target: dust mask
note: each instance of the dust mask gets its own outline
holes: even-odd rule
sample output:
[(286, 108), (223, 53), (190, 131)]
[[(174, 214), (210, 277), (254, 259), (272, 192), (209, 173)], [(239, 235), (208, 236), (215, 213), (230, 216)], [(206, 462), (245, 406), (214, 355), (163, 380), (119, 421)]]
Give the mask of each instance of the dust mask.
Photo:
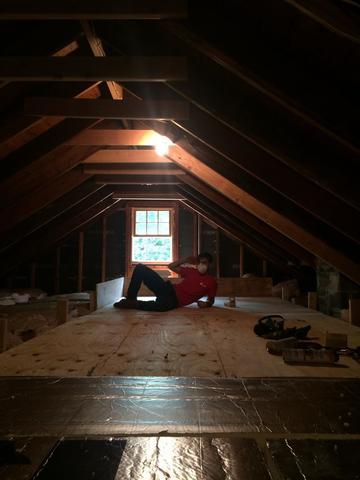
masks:
[(207, 269), (208, 268), (206, 264), (203, 263), (199, 263), (197, 266), (198, 271), (202, 274), (206, 273)]

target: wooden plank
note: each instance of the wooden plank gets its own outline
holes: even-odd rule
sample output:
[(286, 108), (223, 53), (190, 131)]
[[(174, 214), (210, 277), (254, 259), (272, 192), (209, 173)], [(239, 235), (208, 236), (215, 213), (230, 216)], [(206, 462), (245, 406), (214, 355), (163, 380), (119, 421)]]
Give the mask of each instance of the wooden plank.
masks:
[(97, 308), (96, 301), (96, 291), (90, 291), (89, 294), (89, 313), (90, 313), (94, 312)]
[(79, 233), (78, 244), (78, 269), (77, 288), (78, 292), (82, 292), (83, 277), (84, 249), (84, 231), (80, 231)]
[(83, 57), (0, 57), (0, 80), (9, 81), (30, 81), (34, 82), (45, 81), (91, 81), (101, 81), (140, 82), (144, 81), (149, 82), (182, 81), (187, 80), (186, 58), (182, 57), (128, 57), (124, 56), (112, 57)]
[(61, 20), (70, 19), (75, 20), (79, 19), (106, 20), (158, 20), (176, 18), (186, 18), (187, 14), (187, 2), (184, 0), (153, 0), (150, 2), (146, 0), (139, 0), (135, 3), (131, 0), (123, 0), (120, 2), (116, 0), (104, 0), (101, 2), (94, 0), (77, 0), (74, 4), (71, 0), (46, 2), (46, 0), (32, 0), (31, 5), (25, 0), (15, 0), (10, 3), (2, 3), (0, 7), (0, 20), (30, 20), (39, 19), (48, 20), (52, 19)]
[(101, 309), (107, 306), (111, 305), (122, 297), (123, 295), (124, 278), (123, 277), (115, 279), (109, 281), (96, 284), (96, 298), (97, 308)]
[(192, 189), (206, 197), (215, 204), (219, 205), (230, 213), (235, 217), (249, 226), (266, 238), (296, 258), (307, 260), (311, 264), (314, 262), (314, 257), (298, 245), (277, 231), (257, 217), (226, 196), (224, 192), (217, 191), (201, 180), (191, 175), (182, 177), (182, 181), (191, 187)]
[(288, 287), (282, 287), (281, 290), (281, 295), (282, 301), (288, 301), (290, 300)]
[(55, 275), (54, 290), (55, 294), (59, 294), (60, 290), (60, 275), (61, 255), (61, 248), (59, 245), (56, 249), (56, 256), (55, 271)]
[(167, 175), (149, 175), (95, 175), (95, 183), (102, 184), (121, 185), (125, 184), (126, 185), (177, 185), (182, 182), (175, 176)]
[(119, 165), (126, 164), (130, 166), (132, 164), (163, 164), (166, 166), (170, 166), (174, 163), (164, 157), (159, 156), (154, 150), (100, 150), (91, 155), (83, 161), (83, 164), (88, 165), (99, 165), (103, 164), (112, 165)]
[(264, 258), (262, 261), (262, 276), (265, 277), (267, 276), (267, 262)]
[(196, 202), (187, 199), (181, 203), (186, 206), (198, 214), (215, 229), (219, 227), (232, 238), (238, 241), (242, 241), (257, 255), (268, 258), (271, 261), (283, 269), (287, 267), (284, 260), (276, 256), (269, 250), (268, 250), (261, 244), (252, 239), (250, 240), (240, 229), (236, 229), (230, 226), (219, 217), (214, 215), (207, 208), (206, 210), (201, 206), (197, 205)]
[(122, 192), (117, 192), (113, 194), (113, 199), (140, 200), (166, 200), (170, 201), (171, 200), (175, 201), (178, 200), (185, 200), (185, 197), (181, 194), (176, 192), (172, 193), (166, 193), (168, 192), (163, 193), (161, 192), (157, 193), (151, 192), (135, 193), (137, 192), (131, 193), (127, 192), (121, 193)]
[[(103, 47), (101, 39), (95, 34), (94, 28), (91, 28), (89, 21), (82, 20), (81, 23), (84, 32), (94, 56), (99, 57), (105, 57), (106, 55), (105, 51)], [(117, 83), (113, 81), (107, 81), (107, 86), (113, 99), (123, 100), (123, 90), (122, 86)]]
[[(360, 239), (357, 226), (360, 222), (360, 212), (326, 190), (318, 186), (310, 179), (298, 174), (291, 166), (286, 165), (279, 156), (250, 139), (228, 123), (216, 117), (208, 111), (204, 111), (196, 106), (190, 105), (189, 121), (179, 121), (177, 125), (198, 140), (204, 143), (214, 151), (231, 161), (233, 171), (239, 169), (248, 173), (311, 214), (354, 241), (360, 244)], [(277, 173), (281, 171), (281, 176)]]
[(122, 119), (145, 120), (176, 120), (187, 119), (189, 114), (189, 107), (187, 102), (175, 100), (143, 101), (131, 99), (121, 101), (106, 99), (72, 99), (37, 97), (30, 97), (25, 100), (24, 109), (24, 115), (41, 116), (58, 116), (75, 118), (100, 119)]
[[(10, 231), (15, 226), (19, 223), (37, 212), (51, 203), (55, 201), (87, 180), (90, 177), (77, 170), (72, 170), (53, 180), (47, 180), (43, 186), (37, 189), (35, 188), (26, 194), (15, 204), (10, 208), (3, 208), (0, 212), (0, 232)], [(8, 201), (8, 205), (12, 203)]]
[[(60, 124), (64, 121), (64, 117), (43, 117), (39, 118), (35, 117), (25, 117), (20, 111), (19, 113), (7, 119), (6, 125), (1, 127), (0, 134), (1, 143), (0, 144), (0, 158), (4, 158), (12, 152), (20, 148), (48, 131), (55, 126)], [(101, 96), (101, 92), (98, 86), (101, 83), (100, 82), (84, 88), (82, 84), (75, 84), (79, 86), (71, 92), (74, 98), (90, 98), (94, 99)]]
[(357, 283), (360, 283), (360, 272), (357, 264), (341, 253), (298, 225), (269, 207), (212, 169), (177, 145), (170, 147), (169, 158), (196, 177), (200, 178), (206, 183), (265, 222), (313, 254), (323, 259), (334, 266), (340, 271)]
[[(31, 162), (31, 163), (0, 183), (0, 193), (2, 200), (8, 204), (17, 203), (19, 198), (39, 188), (65, 173), (81, 163), (84, 158), (95, 151), (98, 147), (74, 147), (61, 145), (46, 154)], [(79, 173), (82, 175), (84, 180), (89, 178), (80, 171)]]
[[(154, 147), (161, 138), (162, 136), (153, 130), (142, 130), (136, 129), (132, 130), (126, 129), (115, 129), (111, 130), (105, 129), (86, 129), (64, 142), (69, 145), (86, 146), (123, 146), (145, 146)], [(128, 150), (124, 152), (116, 150), (99, 150), (99, 155), (95, 154), (88, 159), (93, 158), (95, 163), (100, 163), (99, 160), (103, 154), (105, 159), (106, 157), (109, 164), (111, 162), (110, 158), (114, 158), (114, 162), (118, 156), (121, 160), (125, 155), (126, 159), (125, 162), (130, 164), (132, 156), (132, 151)], [(159, 161), (170, 161), (158, 156)], [(111, 157), (111, 155), (115, 155), (117, 157)]]
[(356, 299), (352, 298), (353, 299), (349, 299), (349, 319), (350, 325), (359, 326), (360, 326), (360, 299)]
[(85, 175), (177, 175), (184, 175), (187, 173), (180, 169), (163, 167), (159, 168), (117, 168), (116, 166), (110, 165), (106, 165), (100, 166), (93, 166), (89, 167), (85, 166), (83, 167), (83, 171)]
[(56, 313), (56, 319), (57, 325), (61, 325), (69, 321), (69, 300), (66, 298), (60, 298), (57, 300)]
[(308, 308), (310, 309), (317, 310), (318, 297), (317, 292), (308, 292)]

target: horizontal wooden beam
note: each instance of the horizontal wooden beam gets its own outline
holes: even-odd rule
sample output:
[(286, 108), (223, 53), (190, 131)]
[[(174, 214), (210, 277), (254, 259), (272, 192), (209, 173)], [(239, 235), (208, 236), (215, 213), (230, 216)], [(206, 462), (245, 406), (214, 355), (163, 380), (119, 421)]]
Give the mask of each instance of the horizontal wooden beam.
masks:
[(138, 150), (133, 149), (129, 150), (104, 150), (104, 149), (97, 152), (84, 160), (82, 164), (91, 165), (109, 164), (120, 165), (125, 164), (129, 165), (134, 164), (158, 164), (173, 165), (172, 161), (166, 158), (158, 155), (154, 149)]
[[(87, 129), (74, 136), (66, 141), (66, 144), (80, 146), (119, 146), (123, 147), (136, 146), (145, 146), (154, 147), (161, 138), (161, 135), (152, 130), (132, 130), (118, 129), (114, 130), (98, 129)], [(130, 158), (132, 154), (129, 150), (127, 154), (120, 153), (120, 152), (115, 155), (129, 155)], [(109, 150), (106, 155), (112, 155)], [(115, 150), (114, 152), (119, 152)]]
[(47, 20), (54, 19), (58, 20), (77, 19), (81, 19), (124, 20), (155, 20), (185, 18), (187, 17), (187, 4), (186, 0), (138, 0), (135, 2), (132, 0), (103, 0), (100, 2), (96, 0), (53, 0), (50, 2), (46, 0), (13, 0), (10, 2), (1, 2), (0, 9), (0, 20), (29, 20), (40, 19)]
[(120, 192), (112, 194), (114, 199), (129, 200), (169, 200), (178, 201), (186, 199), (181, 193), (173, 192), (175, 193), (140, 193), (142, 192), (136, 193), (118, 193)]
[(100, 118), (105, 119), (122, 119), (145, 120), (187, 120), (189, 113), (189, 107), (187, 102), (179, 101), (145, 101), (123, 100), (123, 101), (104, 99), (68, 99), (40, 97), (38, 98), (29, 98), (25, 100), (24, 112), (26, 115), (39, 116), (58, 116), (76, 118), (96, 119)]
[(358, 265), (352, 260), (294, 222), (269, 207), (217, 172), (206, 165), (197, 158), (176, 144), (175, 146), (170, 147), (169, 158), (183, 168), (220, 192), (236, 203), (267, 223), (280, 232), (316, 256), (328, 262), (355, 282), (360, 284), (360, 270)]
[(181, 183), (181, 182), (176, 176), (156, 175), (95, 175), (95, 183), (117, 185), (177, 185)]
[(74, 56), (72, 57), (0, 57), (0, 80), (11, 81), (72, 81), (107, 81), (112, 80), (122, 82), (150, 82), (183, 81), (187, 79), (186, 59), (182, 57), (127, 57), (123, 56), (113, 57), (82, 57)]
[(183, 170), (178, 168), (146, 168), (146, 166), (141, 166), (141, 168), (116, 168), (116, 166), (110, 165), (103, 165), (83, 166), (83, 170), (84, 174), (89, 175), (178, 175), (184, 175), (187, 173)]

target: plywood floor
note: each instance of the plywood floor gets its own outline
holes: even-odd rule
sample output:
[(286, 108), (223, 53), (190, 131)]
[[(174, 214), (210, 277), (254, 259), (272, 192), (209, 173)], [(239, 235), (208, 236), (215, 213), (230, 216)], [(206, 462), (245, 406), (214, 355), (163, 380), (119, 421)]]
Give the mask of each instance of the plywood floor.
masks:
[(313, 377), (360, 377), (360, 364), (349, 358), (342, 357), (338, 365), (333, 367), (293, 366), (284, 364), (282, 358), (271, 356), (266, 352), (265, 341), (253, 334), (253, 327), (259, 317), (266, 314), (281, 313), (288, 321), (288, 325), (312, 325), (311, 336), (322, 342), (326, 332), (348, 333), (350, 346), (360, 345), (360, 328), (350, 326), (338, 320), (276, 298), (237, 298), (237, 309), (224, 308), (224, 298), (218, 298), (214, 307), (207, 309), (188, 307), (162, 313), (143, 312), (130, 310), (122, 311), (108, 308), (71, 321), (0, 355), (0, 375), (81, 376), (175, 376), (239, 378), (246, 377), (306, 376)]

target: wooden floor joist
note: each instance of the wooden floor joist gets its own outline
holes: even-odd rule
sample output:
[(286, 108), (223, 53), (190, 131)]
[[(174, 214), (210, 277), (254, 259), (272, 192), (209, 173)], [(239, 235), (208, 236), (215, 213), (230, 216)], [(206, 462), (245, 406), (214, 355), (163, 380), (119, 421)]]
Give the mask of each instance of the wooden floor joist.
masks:
[(25, 81), (29, 82), (50, 81), (103, 81), (136, 82), (145, 81), (149, 82), (182, 81), (187, 79), (186, 59), (182, 57), (127, 57), (120, 56), (116, 57), (0, 57), (0, 80), (9, 81)]
[(59, 116), (72, 118), (101, 119), (122, 119), (145, 120), (176, 120), (187, 119), (189, 114), (189, 110), (187, 102), (174, 100), (145, 101), (131, 100), (121, 100), (123, 101), (104, 99), (99, 100), (77, 99), (64, 99), (40, 97), (38, 98), (27, 98), (25, 101), (24, 111), (25, 115), (46, 116)]
[(170, 2), (166, 0), (137, 0), (137, 3), (130, 0), (103, 0), (99, 2), (96, 0), (77, 0), (76, 2), (55, 0), (49, 3), (45, 0), (31, 0), (31, 6), (27, 0), (15, 0), (10, 3), (2, 3), (0, 7), (0, 20), (32, 20), (36, 19), (49, 20), (75, 20), (79, 19), (104, 20), (160, 20), (170, 18), (186, 18), (187, 14), (187, 2), (184, 0), (173, 0)]

